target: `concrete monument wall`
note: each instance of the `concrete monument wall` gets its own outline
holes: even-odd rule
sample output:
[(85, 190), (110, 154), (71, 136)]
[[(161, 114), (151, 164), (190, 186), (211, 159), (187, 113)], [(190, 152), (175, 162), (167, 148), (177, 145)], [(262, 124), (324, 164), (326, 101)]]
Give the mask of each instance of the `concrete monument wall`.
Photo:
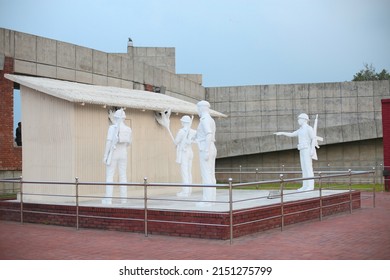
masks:
[(11, 30), (0, 28), (0, 54), (14, 58), (14, 73), (32, 75), (97, 85), (113, 86), (134, 89), (143, 89), (148, 85), (165, 88), (165, 94), (193, 102), (204, 99), (205, 90), (194, 76), (180, 75), (175, 73), (175, 48), (164, 48), (128, 47), (128, 54), (109, 53), (68, 43)]
[[(254, 166), (274, 166), (289, 162), (298, 154), (296, 148), (297, 140), (289, 138), (277, 138), (273, 133), (277, 131), (292, 131), (298, 129), (297, 116), (304, 111), (314, 122), (315, 114), (319, 114), (318, 129), (318, 135), (324, 137), (324, 142), (319, 143), (322, 148), (318, 150), (319, 160), (316, 164), (327, 165), (330, 161), (332, 165), (353, 166), (370, 166), (383, 161), (382, 148), (382, 124), (381, 99), (390, 97), (390, 81), (381, 81), (306, 84), (244, 86), (207, 88), (206, 94), (213, 108), (229, 116), (225, 119), (216, 119), (218, 130), (217, 138), (218, 152), (217, 167), (229, 165), (236, 168), (239, 164)], [(345, 151), (358, 152), (364, 161), (350, 160), (349, 152)], [(278, 151), (292, 150), (292, 154), (281, 159)], [(259, 158), (260, 154), (270, 159), (265, 162)], [(299, 165), (299, 158), (290, 163)], [(356, 150), (356, 146), (365, 147)], [(252, 159), (257, 156), (258, 160)]]

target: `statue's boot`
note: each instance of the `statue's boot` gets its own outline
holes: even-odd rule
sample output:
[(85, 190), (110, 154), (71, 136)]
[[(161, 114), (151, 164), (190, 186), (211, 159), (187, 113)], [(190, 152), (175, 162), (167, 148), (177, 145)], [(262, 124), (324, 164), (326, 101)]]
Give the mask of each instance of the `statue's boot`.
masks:
[(120, 186), (120, 192), (121, 202), (122, 204), (127, 203), (127, 186)]
[(107, 205), (112, 204), (113, 187), (114, 186), (106, 186), (106, 191), (105, 198), (102, 199), (102, 204), (106, 204)]

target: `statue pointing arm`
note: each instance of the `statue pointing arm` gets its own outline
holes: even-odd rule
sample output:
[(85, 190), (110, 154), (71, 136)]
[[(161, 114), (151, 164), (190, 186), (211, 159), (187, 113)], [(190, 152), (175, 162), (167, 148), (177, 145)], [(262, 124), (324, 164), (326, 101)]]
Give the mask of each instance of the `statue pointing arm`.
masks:
[(278, 132), (274, 133), (275, 135), (279, 136), (283, 135), (282, 136), (292, 137), (296, 137), (297, 135), (297, 131), (293, 131), (295, 132)]
[[(298, 143), (297, 148), (299, 151), (300, 157), (300, 161), (302, 172), (302, 177), (307, 178), (314, 177), (313, 166), (312, 167), (313, 148), (314, 146), (314, 153), (317, 144), (318, 146), (316, 133), (313, 128), (308, 125), (309, 119), (308, 114), (303, 113), (298, 116), (299, 129), (294, 132), (289, 133), (287, 132), (278, 132), (274, 134), (278, 135), (282, 135), (290, 137), (298, 137)], [(302, 186), (298, 191), (303, 191), (314, 190), (314, 179), (302, 180)]]

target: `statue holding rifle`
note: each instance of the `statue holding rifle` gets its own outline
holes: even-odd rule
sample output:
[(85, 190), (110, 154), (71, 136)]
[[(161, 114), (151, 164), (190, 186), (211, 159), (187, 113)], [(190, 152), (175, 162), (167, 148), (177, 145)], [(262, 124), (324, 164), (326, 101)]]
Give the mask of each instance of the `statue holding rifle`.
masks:
[[(275, 135), (283, 135), (289, 137), (298, 137), (298, 145), (297, 147), (300, 153), (300, 161), (302, 172), (302, 177), (307, 178), (314, 177), (314, 175), (312, 163), (312, 159), (317, 160), (316, 148), (319, 148), (318, 141), (323, 141), (323, 138), (317, 136), (318, 114), (316, 117), (315, 123), (313, 128), (308, 125), (309, 119), (308, 114), (303, 113), (298, 116), (298, 123), (301, 127), (299, 129), (293, 132), (276, 132)], [(314, 190), (314, 178), (309, 180), (302, 180), (302, 187), (297, 190), (299, 191), (305, 191)]]
[(181, 118), (182, 128), (178, 132), (175, 138), (173, 136), (170, 129), (170, 121), (171, 109), (169, 108), (163, 111), (155, 112), (155, 118), (158, 123), (167, 129), (172, 140), (176, 147), (176, 161), (180, 166), (180, 171), (182, 179), (182, 184), (188, 186), (183, 186), (181, 191), (177, 193), (177, 197), (188, 197), (191, 195), (192, 189), (189, 185), (192, 184), (192, 164), (193, 156), (192, 143), (194, 142), (196, 131), (191, 128), (193, 117), (192, 118), (186, 115)]
[[(176, 145), (176, 161), (180, 166), (180, 170), (183, 184), (192, 184), (192, 167), (193, 155), (192, 144), (195, 138), (196, 132), (194, 129), (191, 129), (192, 119), (187, 114), (181, 118), (182, 128), (178, 132), (174, 140), (174, 144)], [(192, 189), (190, 186), (183, 186), (181, 191), (176, 196), (183, 197), (188, 197), (191, 195)]]
[[(108, 129), (106, 145), (103, 162), (106, 164), (106, 183), (113, 183), (116, 168), (118, 168), (119, 178), (120, 183), (127, 183), (127, 149), (132, 141), (132, 132), (131, 128), (125, 125), (124, 121), (126, 117), (125, 113), (123, 109), (119, 109), (114, 114), (114, 119), (113, 123)], [(102, 201), (103, 204), (112, 204), (113, 189), (113, 185), (106, 185), (106, 192), (105, 197)], [(127, 203), (127, 186), (120, 186), (121, 203)]]

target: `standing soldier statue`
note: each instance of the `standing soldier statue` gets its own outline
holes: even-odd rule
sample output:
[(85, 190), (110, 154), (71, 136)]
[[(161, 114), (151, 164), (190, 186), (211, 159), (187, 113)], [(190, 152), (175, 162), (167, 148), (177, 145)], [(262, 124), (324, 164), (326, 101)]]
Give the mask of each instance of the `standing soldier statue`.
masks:
[[(174, 140), (174, 144), (176, 145), (176, 161), (180, 166), (180, 170), (182, 179), (182, 183), (188, 185), (192, 184), (192, 167), (193, 155), (192, 144), (194, 140), (196, 132), (195, 130), (191, 129), (192, 119), (186, 115), (181, 118), (182, 127), (177, 134)], [(192, 189), (190, 186), (183, 186), (181, 192), (177, 193), (177, 196), (182, 197), (188, 197), (191, 195)]]
[[(119, 183), (127, 183), (127, 149), (132, 141), (132, 132), (131, 128), (125, 125), (124, 121), (126, 117), (125, 113), (123, 109), (118, 109), (114, 115), (114, 122), (108, 129), (106, 145), (103, 162), (106, 164), (106, 183), (113, 183), (116, 168), (118, 167), (119, 179)], [(106, 185), (106, 192), (105, 197), (102, 201), (103, 204), (112, 204), (113, 189), (113, 185)], [(127, 203), (127, 186), (120, 186), (121, 203)]]
[[(283, 135), (289, 137), (298, 137), (298, 145), (297, 147), (300, 153), (300, 161), (302, 172), (302, 178), (309, 178), (314, 177), (314, 175), (312, 163), (312, 159), (317, 160), (316, 148), (319, 148), (318, 144), (318, 140), (323, 141), (323, 138), (317, 136), (317, 119), (318, 115), (316, 116), (315, 125), (315, 129), (308, 125), (309, 119), (308, 114), (303, 113), (298, 116), (298, 123), (301, 127), (299, 129), (293, 132), (277, 132), (273, 134), (279, 135)], [(307, 180), (302, 180), (302, 187), (297, 190), (299, 191), (305, 191), (314, 190), (314, 179)]]
[[(215, 122), (210, 115), (210, 106), (209, 102), (203, 100), (197, 103), (197, 109), (200, 120), (197, 130), (196, 136), (196, 140), (198, 144), (200, 165), (202, 181), (202, 184), (209, 185), (216, 184), (215, 169), (215, 162), (217, 154), (217, 150), (215, 144), (214, 145), (216, 128)], [(203, 187), (203, 201), (198, 203), (197, 206), (202, 207), (211, 206), (213, 201), (215, 201), (216, 197), (216, 187)]]

